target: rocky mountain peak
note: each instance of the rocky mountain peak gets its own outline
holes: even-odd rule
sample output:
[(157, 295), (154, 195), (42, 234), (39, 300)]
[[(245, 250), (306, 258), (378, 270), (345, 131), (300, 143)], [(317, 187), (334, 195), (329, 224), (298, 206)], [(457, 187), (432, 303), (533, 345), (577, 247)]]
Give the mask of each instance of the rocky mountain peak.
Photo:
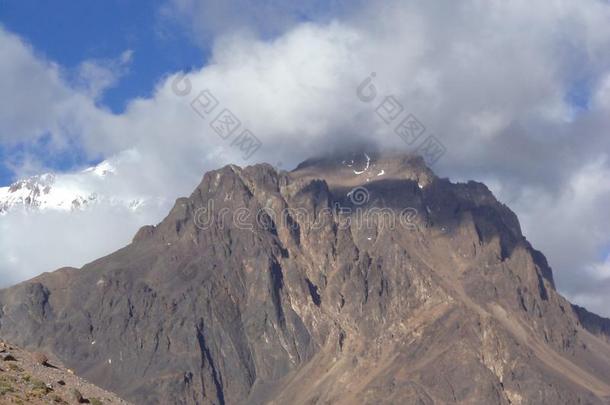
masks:
[(574, 309), (554, 288), (552, 272), (542, 254), (534, 249), (521, 233), (517, 217), (482, 184), (474, 182), (455, 184), (435, 176), (419, 157), (409, 155), (364, 153), (357, 155), (310, 159), (288, 173), (264, 164), (242, 168), (230, 165), (207, 173), (190, 197), (178, 199), (167, 217), (157, 225), (142, 228), (129, 246), (78, 269), (64, 269), (0, 292), (0, 335), (22, 345), (47, 348), (93, 382), (137, 403), (225, 404), (232, 403), (376, 403), (606, 403), (610, 394), (610, 356), (606, 320), (585, 316), (586, 311)]
[(334, 155), (308, 160), (297, 166), (293, 173), (305, 177), (313, 177), (318, 176), (326, 178), (331, 183), (343, 183), (343, 185), (360, 184), (377, 180), (394, 179), (422, 180), (417, 183), (425, 186), (432, 182), (435, 176), (420, 156), (414, 154), (371, 151), (362, 151)]

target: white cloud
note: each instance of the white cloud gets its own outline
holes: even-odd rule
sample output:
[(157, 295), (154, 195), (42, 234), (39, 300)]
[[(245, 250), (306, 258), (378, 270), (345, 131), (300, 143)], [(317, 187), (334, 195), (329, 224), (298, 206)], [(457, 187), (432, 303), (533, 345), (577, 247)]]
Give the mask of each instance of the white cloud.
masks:
[[(49, 153), (69, 148), (76, 142), (82, 142), (85, 147), (93, 145), (88, 142), (94, 136), (91, 130), (100, 121), (109, 119), (109, 113), (96, 107), (94, 99), (70, 86), (67, 82), (65, 72), (56, 64), (36, 54), (30, 46), (14, 34), (8, 32), (0, 24), (0, 53), (2, 57), (0, 64), (0, 86), (3, 92), (0, 98), (0, 142), (12, 146), (35, 141), (43, 136), (48, 136), (50, 140), (48, 144)], [(94, 156), (104, 152), (118, 152), (103, 134), (97, 133), (96, 146), (107, 144), (106, 151), (95, 147), (85, 149)]]
[(98, 99), (102, 95), (104, 91), (116, 85), (121, 77), (127, 74), (133, 58), (133, 50), (126, 50), (118, 57), (114, 59), (97, 59), (82, 61), (78, 68), (78, 72), (77, 85), (82, 87), (85, 93), (90, 97), (94, 99)]
[(610, 280), (610, 255), (607, 256), (604, 262), (598, 263), (593, 264), (589, 269), (591, 276), (599, 280), (603, 281)]
[(80, 266), (122, 247), (129, 243), (133, 236), (133, 231), (153, 217), (161, 215), (160, 207), (152, 205), (135, 213), (126, 207), (118, 206), (98, 205), (89, 210), (66, 213), (59, 211), (29, 212), (17, 211), (0, 218), (0, 245), (3, 259), (0, 265), (0, 288), (31, 278), (45, 271), (50, 271), (66, 266)]
[[(202, 172), (229, 160), (244, 164), (240, 152), (216, 135), (208, 126), (213, 117), (201, 119), (188, 103), (201, 91), (209, 88), (222, 107), (230, 109), (264, 144), (252, 160), (290, 165), (319, 152), (364, 140), (392, 148), (408, 148), (373, 112), (385, 95), (393, 95), (447, 146), (448, 152), (435, 168), (442, 175), (485, 180), (519, 214), (527, 237), (546, 253), (555, 270), (560, 289), (576, 301), (590, 304), (610, 316), (608, 292), (596, 282), (596, 271), (602, 272), (603, 250), (610, 246), (608, 208), (610, 201), (608, 186), (610, 142), (606, 132), (610, 125), (609, 79), (610, 75), (610, 5), (597, 0), (510, 1), (443, 1), (439, 2), (375, 2), (346, 12), (344, 7), (335, 21), (326, 14), (318, 22), (282, 24), (271, 38), (263, 40), (255, 30), (266, 23), (242, 23), (230, 12), (218, 14), (223, 34), (215, 42), (209, 64), (186, 75), (192, 87), (189, 96), (175, 95), (171, 88), (177, 74), (160, 81), (152, 98), (132, 100), (119, 116), (95, 107), (96, 94), (113, 81), (104, 74), (92, 74), (91, 92), (72, 88), (63, 80), (58, 67), (37, 57), (21, 40), (5, 31), (0, 31), (0, 50), (15, 56), (0, 63), (0, 80), (9, 83), (18, 100), (0, 100), (0, 140), (23, 140), (49, 130), (59, 138), (76, 136), (89, 153), (109, 156), (131, 149), (140, 158), (122, 164), (118, 181), (111, 186), (127, 188), (138, 194), (173, 197), (188, 194), (200, 179)], [(210, 2), (180, 1), (176, 12), (192, 16), (191, 25), (202, 25), (216, 14), (204, 15)], [(356, 87), (373, 71), (378, 95), (374, 103), (365, 104), (356, 97)], [(590, 87), (591, 98), (589, 109), (578, 106), (570, 99), (570, 91), (584, 83)], [(133, 224), (113, 229), (123, 242), (137, 227)], [(10, 261), (23, 260), (13, 248)], [(145, 219), (150, 223), (160, 219), (156, 212)], [(106, 246), (92, 235), (91, 246)], [(293, 15), (294, 8), (287, 7), (280, 15)], [(95, 218), (113, 219), (105, 211)], [(230, 3), (228, 11), (242, 3)]]

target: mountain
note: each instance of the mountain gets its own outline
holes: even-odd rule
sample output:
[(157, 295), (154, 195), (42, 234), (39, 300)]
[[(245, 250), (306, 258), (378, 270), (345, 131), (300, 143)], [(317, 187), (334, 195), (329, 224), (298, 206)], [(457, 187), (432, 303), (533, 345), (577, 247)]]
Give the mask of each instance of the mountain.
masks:
[(179, 198), (167, 217), (158, 225), (141, 228), (129, 246), (78, 269), (67, 267), (0, 291), (0, 337), (29, 348), (53, 353), (81, 376), (138, 404), (429, 404), (460, 403), (485, 404), (610, 404), (610, 321), (573, 306), (556, 291), (551, 270), (544, 257), (523, 237), (517, 217), (480, 182), (456, 183), (436, 177), (418, 156), (368, 153), (310, 159), (291, 172), (278, 171), (267, 163), (243, 168), (231, 165), (207, 173), (189, 198)]

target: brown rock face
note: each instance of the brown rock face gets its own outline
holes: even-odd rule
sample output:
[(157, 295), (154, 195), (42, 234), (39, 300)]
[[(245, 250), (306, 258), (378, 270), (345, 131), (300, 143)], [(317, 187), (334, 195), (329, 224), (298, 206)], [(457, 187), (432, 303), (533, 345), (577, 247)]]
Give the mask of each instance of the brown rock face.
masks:
[(279, 172), (265, 164), (242, 169), (231, 165), (208, 173), (190, 197), (179, 199), (165, 221), (140, 231), (130, 246), (78, 269), (65, 268), (0, 292), (0, 337), (54, 354), (91, 381), (140, 404), (445, 404), (605, 404), (610, 396), (610, 322), (574, 307), (556, 292), (546, 259), (523, 238), (516, 216), (481, 183), (454, 184), (436, 177), (418, 157), (403, 155), (359, 155), (307, 161), (291, 173)]

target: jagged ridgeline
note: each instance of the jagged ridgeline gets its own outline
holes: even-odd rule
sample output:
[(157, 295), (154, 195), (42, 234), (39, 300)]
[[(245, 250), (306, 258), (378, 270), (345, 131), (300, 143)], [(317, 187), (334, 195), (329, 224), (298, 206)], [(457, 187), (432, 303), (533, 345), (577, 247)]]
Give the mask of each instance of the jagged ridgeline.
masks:
[(552, 273), (543, 255), (532, 247), (522, 235), (517, 217), (481, 183), (455, 184), (435, 176), (417, 156), (393, 154), (365, 154), (308, 160), (289, 173), (264, 164), (243, 168), (229, 166), (207, 173), (189, 198), (181, 198), (161, 224), (141, 228), (131, 244), (80, 269), (64, 268), (0, 292), (0, 336), (17, 344), (54, 353), (81, 376), (138, 404), (434, 404), (457, 403), (488, 404), (605, 404), (610, 396), (610, 322), (574, 307), (555, 291)]

